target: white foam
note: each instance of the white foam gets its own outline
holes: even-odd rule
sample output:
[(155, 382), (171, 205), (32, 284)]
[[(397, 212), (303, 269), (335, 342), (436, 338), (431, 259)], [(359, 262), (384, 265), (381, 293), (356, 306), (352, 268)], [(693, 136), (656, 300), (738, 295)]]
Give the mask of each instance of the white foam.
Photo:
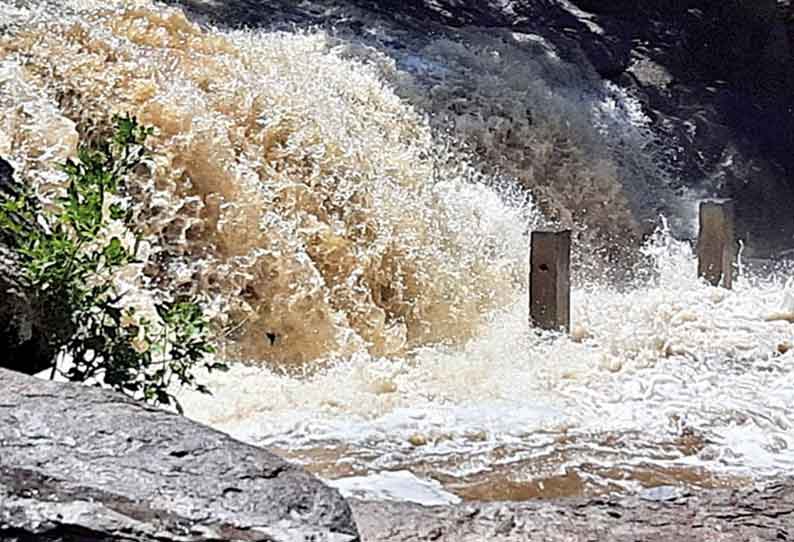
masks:
[[(590, 337), (581, 342), (551, 335), (537, 335), (526, 327), (526, 301), (520, 298), (510, 309), (494, 317), (485, 332), (462, 349), (436, 347), (423, 349), (404, 359), (375, 359), (365, 356), (330, 362), (326, 369), (301, 377), (279, 375), (267, 369), (237, 366), (210, 381), (215, 397), (181, 394), (188, 414), (251, 442), (278, 448), (311, 448), (331, 442), (346, 449), (347, 459), (362, 469), (399, 469), (421, 462), (438, 463), (445, 473), (459, 476), (492, 469), (497, 463), (542, 456), (555, 446), (555, 434), (576, 438), (579, 446), (569, 465), (594, 462), (603, 451), (598, 434), (631, 434), (620, 453), (627, 462), (701, 465), (718, 472), (755, 476), (772, 474), (794, 463), (793, 354), (777, 354), (778, 345), (792, 338), (792, 326), (784, 321), (767, 321), (768, 314), (780, 309), (784, 289), (774, 280), (752, 284), (741, 278), (732, 292), (713, 288), (695, 279), (694, 260), (687, 246), (666, 239), (667, 249), (648, 248), (659, 251), (657, 283), (622, 294), (598, 287), (573, 293), (574, 320)], [(686, 429), (694, 429), (708, 443), (694, 458), (675, 451), (660, 452), (660, 443), (674, 442)], [(458, 464), (448, 465), (449, 457), (459, 457)]]
[(383, 472), (361, 477), (349, 477), (326, 481), (330, 485), (340, 490), (343, 496), (363, 499), (404, 501), (413, 502), (427, 506), (433, 506), (455, 504), (462, 502), (460, 498), (444, 490), (439, 482), (424, 480), (419, 478), (409, 471), (394, 471), (392, 472)]

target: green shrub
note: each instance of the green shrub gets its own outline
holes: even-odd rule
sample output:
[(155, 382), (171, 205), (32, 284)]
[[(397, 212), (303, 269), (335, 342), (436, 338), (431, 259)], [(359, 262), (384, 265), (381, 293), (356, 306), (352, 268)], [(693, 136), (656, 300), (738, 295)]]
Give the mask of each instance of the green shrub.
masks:
[[(131, 207), (124, 198), (118, 197), (126, 177), (145, 157), (145, 140), (153, 130), (141, 126), (132, 117), (114, 117), (115, 133), (110, 140), (79, 147), (77, 158), (60, 165), (69, 178), (66, 195), (58, 200), (54, 210), (45, 209), (33, 191), (3, 197), (0, 203), (0, 227), (21, 260), (35, 298), (54, 307), (65, 307), (75, 331), (61, 346), (61, 352), (53, 368), (70, 380), (100, 382), (129, 395), (150, 402), (174, 405), (181, 414), (182, 408), (168, 389), (173, 382), (208, 393), (206, 387), (197, 383), (193, 371), (202, 366), (209, 370), (226, 370), (226, 366), (206, 357), (215, 352), (210, 340), (208, 322), (197, 300), (191, 297), (156, 302), (157, 319), (150, 321), (123, 304), (124, 293), (117, 291), (113, 278), (118, 269), (136, 261), (139, 242), (137, 235), (134, 248), (128, 251), (120, 238), (107, 235), (110, 220), (122, 221), (127, 229), (134, 232)], [(67, 354), (72, 363), (63, 363)]]

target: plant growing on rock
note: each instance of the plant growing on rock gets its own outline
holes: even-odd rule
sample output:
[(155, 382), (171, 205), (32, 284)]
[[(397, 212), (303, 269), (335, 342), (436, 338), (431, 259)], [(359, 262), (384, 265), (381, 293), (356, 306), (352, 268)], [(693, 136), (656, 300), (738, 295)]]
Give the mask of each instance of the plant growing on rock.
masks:
[(208, 370), (225, 370), (226, 366), (207, 357), (215, 351), (210, 339), (208, 321), (196, 298), (167, 299), (155, 303), (156, 314), (148, 317), (123, 304), (125, 292), (120, 292), (114, 277), (121, 268), (136, 261), (140, 238), (134, 234), (134, 242), (125, 244), (119, 232), (135, 232), (129, 201), (119, 196), (125, 179), (146, 157), (145, 140), (153, 132), (128, 116), (114, 117), (115, 133), (110, 140), (80, 146), (76, 158), (60, 166), (69, 178), (66, 192), (51, 209), (44, 206), (40, 198), (30, 189), (2, 196), (0, 203), (0, 229), (19, 258), (36, 302), (50, 304), (56, 310), (67, 310), (74, 329), (67, 338), (59, 339), (57, 333), (52, 334), (60, 343), (60, 353), (53, 364), (52, 377), (57, 371), (70, 380), (102, 383), (131, 396), (151, 402), (172, 405), (181, 413), (181, 406), (169, 390), (172, 383), (190, 386), (204, 393), (209, 391), (195, 380), (194, 369), (202, 366)]

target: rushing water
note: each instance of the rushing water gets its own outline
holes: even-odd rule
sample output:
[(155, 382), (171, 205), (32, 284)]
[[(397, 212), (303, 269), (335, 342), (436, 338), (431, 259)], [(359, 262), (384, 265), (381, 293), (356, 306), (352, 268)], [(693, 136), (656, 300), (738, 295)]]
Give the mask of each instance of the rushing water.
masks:
[[(743, 484), (791, 470), (794, 465), (794, 390), (791, 323), (794, 313), (794, 292), (775, 278), (752, 281), (741, 279), (733, 292), (711, 287), (696, 280), (695, 264), (688, 248), (661, 236), (653, 247), (660, 269), (655, 283), (620, 293), (601, 288), (575, 290), (573, 297), (573, 334), (569, 337), (537, 334), (527, 327), (526, 300), (521, 296), (509, 309), (493, 317), (483, 334), (461, 348), (426, 348), (402, 359), (380, 359), (364, 355), (335, 361), (307, 376), (295, 377), (256, 367), (240, 367), (212, 381), (212, 399), (188, 394), (182, 397), (193, 416), (248, 441), (275, 448), (328, 478), (370, 475), (395, 470), (409, 470), (426, 480), (439, 480), (447, 491), (465, 498), (512, 499), (574, 495), (672, 485), (707, 487)], [(383, 494), (411, 495), (421, 489), (432, 496), (412, 497), (432, 503), (446, 497), (415, 482), (405, 489), (406, 476), (383, 480), (376, 476), (361, 485), (372, 491), (381, 481)]]
[[(527, 233), (547, 221), (528, 197), (492, 173), (421, 112), (457, 95), (460, 73), (440, 76), (456, 64), (482, 68), (487, 98), (518, 111), (530, 103), (538, 116), (531, 123), (469, 113), (458, 119), (463, 134), (479, 140), (485, 158), (497, 155), (530, 172), (522, 181), (542, 194), (556, 191), (595, 227), (613, 224), (632, 230), (625, 195), (644, 187), (621, 185), (621, 173), (630, 156), (614, 156), (598, 141), (620, 140), (632, 154), (632, 138), (644, 138), (643, 117), (629, 98), (608, 87), (600, 94), (547, 82), (575, 70), (541, 49), (533, 73), (517, 71), (496, 52), (441, 41), (397, 62), (381, 50), (361, 50), (319, 31), (301, 33), (223, 32), (194, 25), (180, 12), (147, 2), (72, 0), (61, 3), (0, 2), (5, 30), (0, 36), (0, 152), (45, 197), (63, 188), (55, 164), (73, 153), (80, 136), (105, 127), (112, 112), (130, 112), (157, 129), (151, 162), (131, 179), (128, 196), (136, 202), (139, 225), (148, 242), (143, 264), (131, 266), (118, 279), (139, 292), (127, 298), (143, 306), (162, 289), (192, 290), (205, 295), (226, 339), (224, 355), (239, 361), (228, 373), (205, 376), (214, 396), (180, 393), (187, 415), (303, 463), (348, 491), (436, 502), (459, 498), (510, 499), (585, 494), (672, 485), (705, 486), (744, 484), (789, 470), (794, 462), (793, 291), (783, 270), (744, 275), (730, 292), (698, 282), (690, 245), (675, 240), (663, 225), (644, 247), (631, 287), (611, 288), (603, 267), (587, 265), (589, 235), (579, 235), (571, 336), (538, 333), (527, 325)], [(440, 77), (424, 98), (410, 70)], [(493, 81), (517, 73), (504, 95)], [(533, 80), (528, 91), (519, 91), (524, 78)]]

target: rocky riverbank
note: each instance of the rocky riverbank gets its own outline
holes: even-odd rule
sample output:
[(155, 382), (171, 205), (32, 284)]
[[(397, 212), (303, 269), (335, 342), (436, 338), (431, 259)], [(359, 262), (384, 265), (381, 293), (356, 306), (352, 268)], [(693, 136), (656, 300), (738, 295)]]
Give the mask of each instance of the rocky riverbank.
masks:
[(675, 488), (656, 488), (635, 496), (514, 503), (466, 503), (457, 506), (425, 507), (408, 503), (349, 501), (309, 474), (262, 449), (244, 444), (205, 426), (102, 389), (45, 381), (0, 369), (0, 541), (208, 541), (213, 540), (314, 541), (503, 541), (667, 540), (686, 541), (789, 540), (794, 534), (794, 479), (757, 489), (694, 493)]
[(58, 540), (67, 541), (156, 540), (163, 541), (260, 540), (289, 542), (307, 540), (343, 542), (359, 539), (349, 506), (338, 493), (309, 474), (262, 449), (235, 441), (226, 435), (176, 415), (131, 400), (119, 394), (97, 388), (45, 381), (0, 369), (0, 540)]
[(371, 502), (351, 502), (362, 539), (368, 542), (403, 542), (425, 540), (444, 542), (530, 542), (612, 541), (617, 542), (654, 541), (699, 542), (706, 540), (729, 542), (790, 540), (794, 533), (794, 480), (789, 480), (760, 489), (704, 492), (696, 494), (673, 488), (658, 488), (630, 498), (573, 499), (555, 502), (541, 501), (518, 503), (469, 503), (457, 506), (428, 508), (407, 503)]

